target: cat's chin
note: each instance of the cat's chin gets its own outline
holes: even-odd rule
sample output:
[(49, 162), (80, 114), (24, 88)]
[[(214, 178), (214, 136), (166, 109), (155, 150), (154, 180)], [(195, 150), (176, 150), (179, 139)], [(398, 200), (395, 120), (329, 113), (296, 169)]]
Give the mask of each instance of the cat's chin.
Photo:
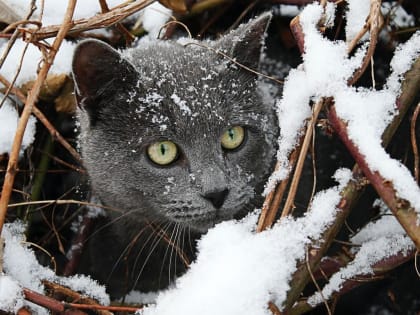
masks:
[(231, 219), (231, 217), (226, 217), (214, 216), (208, 217), (210, 216), (205, 216), (203, 217), (198, 217), (186, 219), (185, 218), (181, 219), (172, 219), (173, 222), (180, 224), (185, 227), (190, 229), (192, 231), (197, 233), (202, 234), (206, 233), (208, 230), (212, 228), (217, 224), (223, 221), (225, 221)]

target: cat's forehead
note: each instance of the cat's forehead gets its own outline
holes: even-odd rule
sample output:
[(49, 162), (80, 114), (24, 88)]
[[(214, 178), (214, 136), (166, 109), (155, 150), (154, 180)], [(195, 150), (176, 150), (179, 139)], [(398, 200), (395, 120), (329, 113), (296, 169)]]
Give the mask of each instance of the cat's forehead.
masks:
[(240, 74), (234, 72), (239, 70), (227, 60), (219, 57), (213, 52), (206, 49), (191, 48), (187, 49), (178, 45), (166, 44), (152, 46), (142, 50), (135, 50), (127, 55), (128, 59), (133, 63), (139, 73), (139, 80), (136, 86), (132, 87), (128, 101), (135, 107), (135, 111), (141, 120), (146, 120), (149, 125), (153, 125), (162, 132), (172, 129), (182, 132), (194, 125), (205, 126), (209, 132), (218, 132), (229, 125), (249, 122), (258, 116), (258, 111), (255, 107), (255, 80), (244, 80)]

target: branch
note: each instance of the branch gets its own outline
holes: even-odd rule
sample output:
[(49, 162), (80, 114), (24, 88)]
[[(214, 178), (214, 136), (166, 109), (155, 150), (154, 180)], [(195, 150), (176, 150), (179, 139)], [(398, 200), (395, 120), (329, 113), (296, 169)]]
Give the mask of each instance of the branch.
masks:
[[(127, 4), (127, 3), (116, 7), (105, 13), (95, 15), (94, 17), (88, 18), (84, 18), (69, 22), (69, 28), (66, 34), (70, 35), (85, 31), (90, 30), (112, 26), (127, 17), (153, 3), (156, 0), (140, 0)], [(50, 26), (43, 27), (35, 33), (29, 28), (21, 28), (20, 30), (25, 41), (32, 42), (37, 42), (40, 40), (56, 36), (60, 29), (61, 25), (52, 25)]]
[(5, 220), (9, 201), (13, 187), (14, 180), (18, 167), (18, 159), (24, 133), (31, 113), (36, 102), (43, 83), (54, 60), (56, 54), (60, 46), (72, 24), (71, 22), (77, 0), (69, 0), (68, 6), (61, 26), (60, 27), (51, 49), (40, 71), (32, 89), (30, 91), (18, 124), (11, 151), (0, 199), (0, 235)]
[[(398, 197), (394, 188), (393, 183), (385, 179), (377, 172), (372, 171), (366, 161), (364, 156), (359, 151), (359, 147), (348, 137), (346, 124), (338, 117), (334, 106), (331, 106), (328, 115), (331, 124), (365, 175), (379, 195), (391, 210), (415, 244), (417, 248), (420, 248), (420, 227), (418, 224), (418, 215), (415, 209), (411, 206), (409, 201)], [(395, 119), (397, 122), (390, 125), (384, 133), (383, 138), (383, 145), (386, 146), (389, 142), (392, 136), (414, 99), (414, 97), (420, 90), (420, 59), (419, 57), (405, 76), (405, 83), (402, 88), (402, 92), (397, 102), (400, 112)]]
[[(372, 274), (360, 274), (353, 277), (344, 281), (341, 286), (339, 291), (333, 293), (330, 298), (331, 300), (337, 298), (362, 285), (368, 282), (380, 280), (389, 272), (394, 269), (413, 258), (415, 254), (415, 250), (411, 250), (404, 253), (401, 252), (381, 260), (376, 263), (372, 265)], [(297, 315), (305, 313), (317, 306), (308, 303), (306, 299), (304, 300), (298, 301), (288, 313), (287, 311), (287, 315)], [(341, 263), (337, 262), (337, 264), (342, 265), (346, 262)]]

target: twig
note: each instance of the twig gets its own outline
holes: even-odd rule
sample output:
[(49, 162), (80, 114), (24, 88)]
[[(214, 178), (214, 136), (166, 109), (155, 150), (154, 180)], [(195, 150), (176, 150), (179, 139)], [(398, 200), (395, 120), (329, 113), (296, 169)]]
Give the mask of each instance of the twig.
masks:
[(300, 152), (298, 160), (296, 166), (295, 171), (290, 187), (289, 191), (281, 216), (284, 217), (290, 214), (293, 204), (302, 172), (304, 163), (312, 137), (313, 131), (317, 121), (320, 112), (323, 106), (325, 100), (320, 98), (314, 106), (313, 113), (311, 118), (308, 124)]
[[(257, 232), (260, 232), (272, 226), (276, 217), (278, 211), (289, 181), (290, 175), (283, 179), (276, 188), (270, 191), (267, 195), (263, 204), (257, 227)], [(301, 145), (297, 145), (294, 149), (290, 155), (289, 160), (289, 166), (292, 170), (296, 163), (299, 153)], [(275, 169), (276, 172), (282, 163), (277, 162)]]
[(311, 269), (311, 267), (309, 261), (309, 253), (308, 249), (306, 250), (305, 261), (306, 265), (310, 276), (314, 285), (321, 296), (323, 302), (327, 310), (328, 314), (328, 315), (332, 315), (332, 313), (327, 301), (324, 296), (322, 292), (322, 290), (316, 280)]
[[(156, 0), (138, 0), (131, 3), (125, 3), (112, 9), (108, 12), (96, 15), (90, 18), (85, 18), (72, 21), (71, 27), (67, 33), (69, 35), (89, 30), (107, 27), (119, 22), (125, 18), (153, 3)], [(36, 42), (40, 40), (56, 36), (56, 35), (62, 25), (52, 25), (41, 28), (34, 35), (31, 29), (26, 28), (20, 29), (26, 41), (32, 42)]]
[[(415, 254), (415, 250), (410, 250), (405, 253), (401, 252), (383, 259), (376, 263), (371, 266), (373, 273), (368, 275), (364, 274), (360, 274), (353, 277), (344, 281), (340, 287), (339, 291), (335, 292), (330, 298), (333, 299), (341, 296), (355, 288), (358, 287), (366, 282), (376, 281), (381, 279), (390, 271), (412, 259)], [(317, 305), (309, 305), (306, 300), (301, 300), (296, 303), (291, 310), (287, 312), (287, 315), (296, 315), (305, 313), (314, 308)]]
[(414, 158), (414, 175), (417, 183), (419, 183), (419, 166), (420, 168), (419, 161), (419, 155), (417, 143), (416, 130), (416, 124), (418, 116), (420, 112), (420, 103), (418, 103), (411, 119), (410, 130), (411, 137), (411, 141)]
[(5, 220), (9, 201), (13, 187), (14, 180), (18, 167), (18, 159), (24, 133), (27, 124), (34, 105), (37, 99), (43, 83), (54, 60), (56, 54), (64, 38), (71, 26), (71, 22), (76, 3), (76, 0), (69, 0), (68, 6), (62, 24), (52, 45), (53, 49), (49, 53), (48, 57), (45, 61), (29, 94), (18, 124), (11, 151), (0, 199), (0, 235)]
[(36, 304), (44, 307), (52, 311), (57, 312), (62, 312), (66, 311), (64, 305), (60, 302), (54, 299), (26, 288), (23, 288), (23, 293), (25, 297), (25, 299)]
[(52, 291), (52, 295), (57, 294), (61, 295), (68, 298), (72, 301), (76, 301), (80, 304), (61, 302), (65, 309), (69, 309), (73, 308), (78, 309), (87, 309), (98, 310), (99, 315), (113, 315), (108, 311), (110, 311), (109, 307), (99, 305), (97, 301), (93, 299), (83, 295), (69, 288), (53, 282), (46, 280), (41, 281), (45, 287)]
[[(362, 75), (365, 71), (372, 57), (376, 47), (378, 38), (379, 32), (382, 27), (383, 23), (383, 17), (381, 13), (381, 0), (371, 0), (370, 10), (367, 23), (369, 27), (370, 33), (370, 43), (368, 49), (364, 58), (361, 66), (357, 69), (353, 75), (348, 81), (348, 85), (353, 85)], [(360, 39), (356, 37), (357, 41), (355, 42), (352, 41), (348, 46), (348, 50), (349, 54)], [(366, 26), (366, 24), (362, 30), (363, 32)]]
[(203, 43), (197, 42), (189, 42), (185, 44), (184, 43), (184, 47), (192, 45), (196, 45), (214, 52), (215, 53), (227, 59), (245, 70), (273, 81), (281, 85), (283, 85), (284, 82), (272, 76), (267, 75), (251, 68), (237, 61), (233, 58), (226, 54), (220, 50), (214, 48)]

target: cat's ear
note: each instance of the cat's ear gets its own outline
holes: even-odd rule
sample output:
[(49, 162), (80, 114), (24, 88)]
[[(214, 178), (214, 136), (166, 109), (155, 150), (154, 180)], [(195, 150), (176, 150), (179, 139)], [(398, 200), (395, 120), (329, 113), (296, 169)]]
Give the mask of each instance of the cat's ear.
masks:
[(72, 69), (75, 86), (77, 100), (80, 106), (90, 111), (95, 104), (99, 97), (104, 94), (106, 95), (109, 89), (114, 89), (116, 85), (123, 82), (127, 84), (131, 81), (136, 82), (137, 74), (133, 66), (128, 61), (123, 58), (119, 52), (107, 44), (97, 40), (84, 40), (76, 48), (73, 56)]
[(259, 64), (260, 57), (264, 46), (264, 42), (267, 29), (272, 16), (271, 12), (266, 12), (251, 20), (248, 23), (240, 25), (239, 27), (223, 37), (219, 41), (216, 45), (216, 47), (221, 49), (238, 62), (253, 69), (257, 69)]

